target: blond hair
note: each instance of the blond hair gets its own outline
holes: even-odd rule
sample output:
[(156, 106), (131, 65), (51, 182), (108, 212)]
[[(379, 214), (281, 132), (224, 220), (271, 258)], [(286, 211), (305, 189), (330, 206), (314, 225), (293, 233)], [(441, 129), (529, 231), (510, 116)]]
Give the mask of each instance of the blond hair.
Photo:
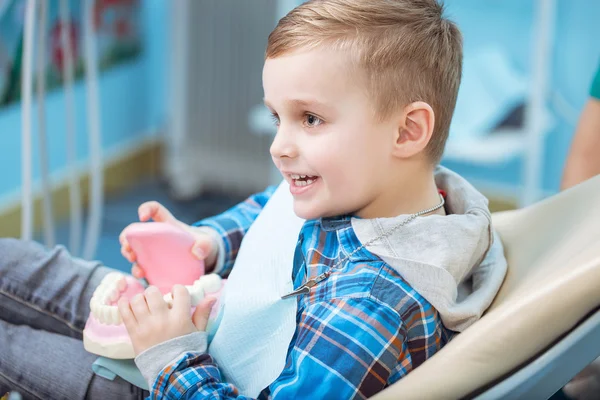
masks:
[(433, 108), (435, 116), (435, 128), (427, 150), (435, 164), (441, 159), (448, 135), (462, 73), (462, 35), (454, 23), (443, 16), (443, 6), (435, 0), (311, 0), (294, 9), (280, 21), (269, 37), (266, 58), (274, 58), (298, 49), (309, 49), (324, 45), (343, 50), (350, 50), (357, 64), (366, 74), (369, 90), (376, 102), (378, 117), (383, 118), (415, 101), (424, 101)]

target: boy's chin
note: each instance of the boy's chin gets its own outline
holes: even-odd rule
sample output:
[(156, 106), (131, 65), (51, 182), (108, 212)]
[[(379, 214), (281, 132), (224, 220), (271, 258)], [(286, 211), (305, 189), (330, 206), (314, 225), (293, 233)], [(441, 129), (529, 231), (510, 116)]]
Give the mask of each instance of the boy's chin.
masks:
[(296, 201), (294, 201), (294, 212), (296, 215), (298, 217), (305, 220), (312, 220), (317, 219), (322, 217), (322, 213), (318, 209), (307, 204), (300, 204)]
[(317, 207), (313, 205), (296, 201), (295, 200), (293, 208), (296, 215), (298, 217), (305, 220), (314, 220), (322, 218), (333, 217), (343, 214), (341, 213), (337, 213), (336, 210), (328, 210), (323, 207)]

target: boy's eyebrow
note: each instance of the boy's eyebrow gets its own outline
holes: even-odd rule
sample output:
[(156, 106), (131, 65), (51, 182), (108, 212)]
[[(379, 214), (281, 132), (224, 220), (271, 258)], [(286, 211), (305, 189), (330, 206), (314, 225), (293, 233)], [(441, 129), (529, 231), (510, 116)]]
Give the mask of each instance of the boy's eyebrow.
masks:
[[(329, 110), (332, 108), (324, 103), (315, 99), (292, 99), (290, 100), (285, 100), (284, 102), (292, 106), (303, 107), (307, 107), (311, 106), (314, 107), (318, 107), (322, 109)], [(263, 98), (263, 103), (264, 101), (265, 106), (272, 110), (273, 108), (267, 100)]]

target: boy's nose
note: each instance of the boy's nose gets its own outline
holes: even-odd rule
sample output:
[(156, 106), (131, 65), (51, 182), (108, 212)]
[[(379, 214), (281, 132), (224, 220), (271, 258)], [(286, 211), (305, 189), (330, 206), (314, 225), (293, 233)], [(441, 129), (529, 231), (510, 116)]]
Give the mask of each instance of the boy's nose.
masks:
[(277, 159), (285, 157), (290, 158), (294, 158), (298, 156), (298, 150), (293, 138), (293, 133), (286, 131), (280, 126), (270, 148), (270, 152), (273, 158)]

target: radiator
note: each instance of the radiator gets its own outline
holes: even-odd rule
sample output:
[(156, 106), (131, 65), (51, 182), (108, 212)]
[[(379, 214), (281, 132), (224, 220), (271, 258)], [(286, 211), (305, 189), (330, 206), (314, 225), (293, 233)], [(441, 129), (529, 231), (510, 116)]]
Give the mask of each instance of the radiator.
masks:
[(262, 68), (267, 37), (275, 25), (282, 6), (275, 0), (177, 0), (170, 3), (171, 10), (169, 81), (169, 118), (164, 165), (164, 172), (172, 192), (178, 198), (189, 198), (206, 189), (215, 189), (247, 193), (262, 189), (267, 185), (272, 164), (268, 150), (271, 140), (269, 136), (252, 134), (248, 126), (249, 111), (262, 102)]

